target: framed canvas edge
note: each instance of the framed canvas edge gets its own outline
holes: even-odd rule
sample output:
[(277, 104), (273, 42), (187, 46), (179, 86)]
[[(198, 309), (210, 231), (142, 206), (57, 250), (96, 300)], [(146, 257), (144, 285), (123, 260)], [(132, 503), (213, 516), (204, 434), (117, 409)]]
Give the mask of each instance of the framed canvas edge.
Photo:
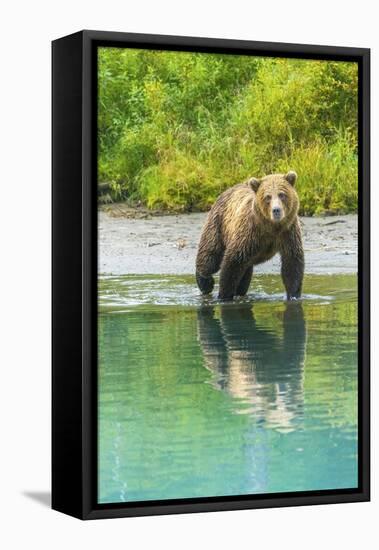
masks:
[[(369, 255), (370, 233), (370, 50), (365, 48), (353, 48), (258, 42), (247, 41), (92, 31), (81, 31), (82, 47), (83, 76), (82, 81), (82, 158), (81, 167), (82, 221), (82, 270), (78, 275), (82, 291), (82, 362), (81, 379), (82, 387), (81, 416), (82, 450), (81, 457), (82, 477), (80, 513), (60, 510), (83, 519), (92, 519), (231, 510), (370, 501), (370, 333), (370, 259)], [(96, 106), (94, 100), (94, 49), (106, 43), (137, 47), (152, 47), (165, 49), (184, 48), (193, 51), (203, 47), (206, 51), (223, 50), (233, 53), (242, 49), (247, 55), (270, 53), (274, 55), (307, 57), (327, 59), (341, 58), (358, 61), (361, 70), (360, 87), (360, 180), (362, 188), (359, 207), (359, 275), (360, 301), (359, 315), (360, 351), (360, 387), (359, 430), (360, 434), (359, 455), (360, 489), (322, 492), (311, 491), (305, 495), (299, 496), (295, 494), (238, 496), (232, 499), (225, 497), (168, 501), (105, 505), (97, 504), (96, 486), (97, 472), (96, 452), (97, 440), (94, 424), (97, 402), (94, 380), (97, 367), (94, 328), (97, 312), (94, 308), (94, 300), (97, 283), (96, 257), (97, 205), (97, 193), (94, 182), (94, 168), (96, 160)]]
[(244, 50), (249, 55), (255, 55), (251, 52), (269, 53), (273, 56), (294, 56), (299, 55), (302, 59), (307, 57), (327, 59), (337, 56), (342, 60), (346, 58), (360, 58), (370, 54), (370, 49), (366, 48), (346, 46), (322, 45), (275, 42), (219, 38), (149, 34), (93, 30), (83, 30), (83, 40), (88, 43), (101, 43), (114, 44), (120, 46), (125, 45), (131, 47), (131, 45), (142, 48), (165, 49), (172, 47), (176, 49), (184, 48), (193, 51), (205, 50), (228, 50), (228, 53), (234, 53), (239, 50)]

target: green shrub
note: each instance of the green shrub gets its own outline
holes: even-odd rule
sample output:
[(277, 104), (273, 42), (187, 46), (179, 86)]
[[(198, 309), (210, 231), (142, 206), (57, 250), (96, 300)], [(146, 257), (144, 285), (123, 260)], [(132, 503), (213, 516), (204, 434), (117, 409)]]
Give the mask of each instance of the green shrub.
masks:
[(157, 207), (187, 211), (208, 209), (222, 190), (248, 177), (292, 169), (298, 172), (302, 213), (311, 215), (326, 212), (354, 212), (357, 208), (357, 67), (356, 63), (155, 51), (103, 48), (99, 52), (98, 176), (100, 182), (109, 182), (114, 199), (141, 200), (150, 208)]
[(309, 147), (301, 146), (295, 149), (277, 168), (277, 172), (286, 171), (288, 166), (296, 170), (299, 175), (297, 186), (301, 207), (300, 212), (305, 215), (322, 214), (326, 212), (333, 213), (356, 212), (358, 207), (357, 198), (357, 183), (358, 159), (355, 149), (348, 134), (344, 134), (329, 147), (322, 141), (316, 142)]

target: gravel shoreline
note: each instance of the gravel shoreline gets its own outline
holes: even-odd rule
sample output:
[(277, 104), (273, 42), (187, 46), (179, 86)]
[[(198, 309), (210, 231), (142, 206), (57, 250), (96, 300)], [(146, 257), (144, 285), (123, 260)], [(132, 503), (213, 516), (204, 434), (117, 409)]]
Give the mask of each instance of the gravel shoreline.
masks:
[[(187, 214), (135, 217), (115, 216), (110, 212), (99, 210), (99, 273), (108, 275), (139, 274), (193, 274), (197, 247), (202, 227), (207, 213), (195, 213)], [(307, 274), (323, 274), (356, 273), (358, 260), (357, 247), (358, 228), (356, 215), (327, 217), (302, 217), (303, 234), (306, 266), (305, 270)], [(271, 260), (254, 268), (255, 273), (269, 274), (280, 272), (280, 259), (277, 255)]]

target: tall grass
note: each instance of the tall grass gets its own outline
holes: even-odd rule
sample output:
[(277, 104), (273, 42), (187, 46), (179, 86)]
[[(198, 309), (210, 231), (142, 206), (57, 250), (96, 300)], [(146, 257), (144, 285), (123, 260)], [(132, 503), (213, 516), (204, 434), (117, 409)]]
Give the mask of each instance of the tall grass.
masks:
[(114, 199), (141, 201), (150, 208), (163, 208), (186, 211), (207, 209), (224, 189), (250, 176), (258, 177), (268, 173), (296, 170), (299, 176), (298, 185), (302, 213), (310, 215), (326, 212), (354, 212), (357, 208), (357, 64), (349, 62), (305, 60), (106, 48), (99, 51), (99, 166), (99, 181), (110, 183)]

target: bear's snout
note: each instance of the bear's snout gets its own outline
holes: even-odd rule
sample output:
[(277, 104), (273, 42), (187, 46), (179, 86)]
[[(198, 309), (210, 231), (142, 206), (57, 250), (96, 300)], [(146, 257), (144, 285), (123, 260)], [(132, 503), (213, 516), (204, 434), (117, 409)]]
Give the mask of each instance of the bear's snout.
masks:
[(283, 210), (280, 206), (276, 205), (272, 207), (272, 219), (275, 221), (279, 221), (282, 219), (283, 215)]

